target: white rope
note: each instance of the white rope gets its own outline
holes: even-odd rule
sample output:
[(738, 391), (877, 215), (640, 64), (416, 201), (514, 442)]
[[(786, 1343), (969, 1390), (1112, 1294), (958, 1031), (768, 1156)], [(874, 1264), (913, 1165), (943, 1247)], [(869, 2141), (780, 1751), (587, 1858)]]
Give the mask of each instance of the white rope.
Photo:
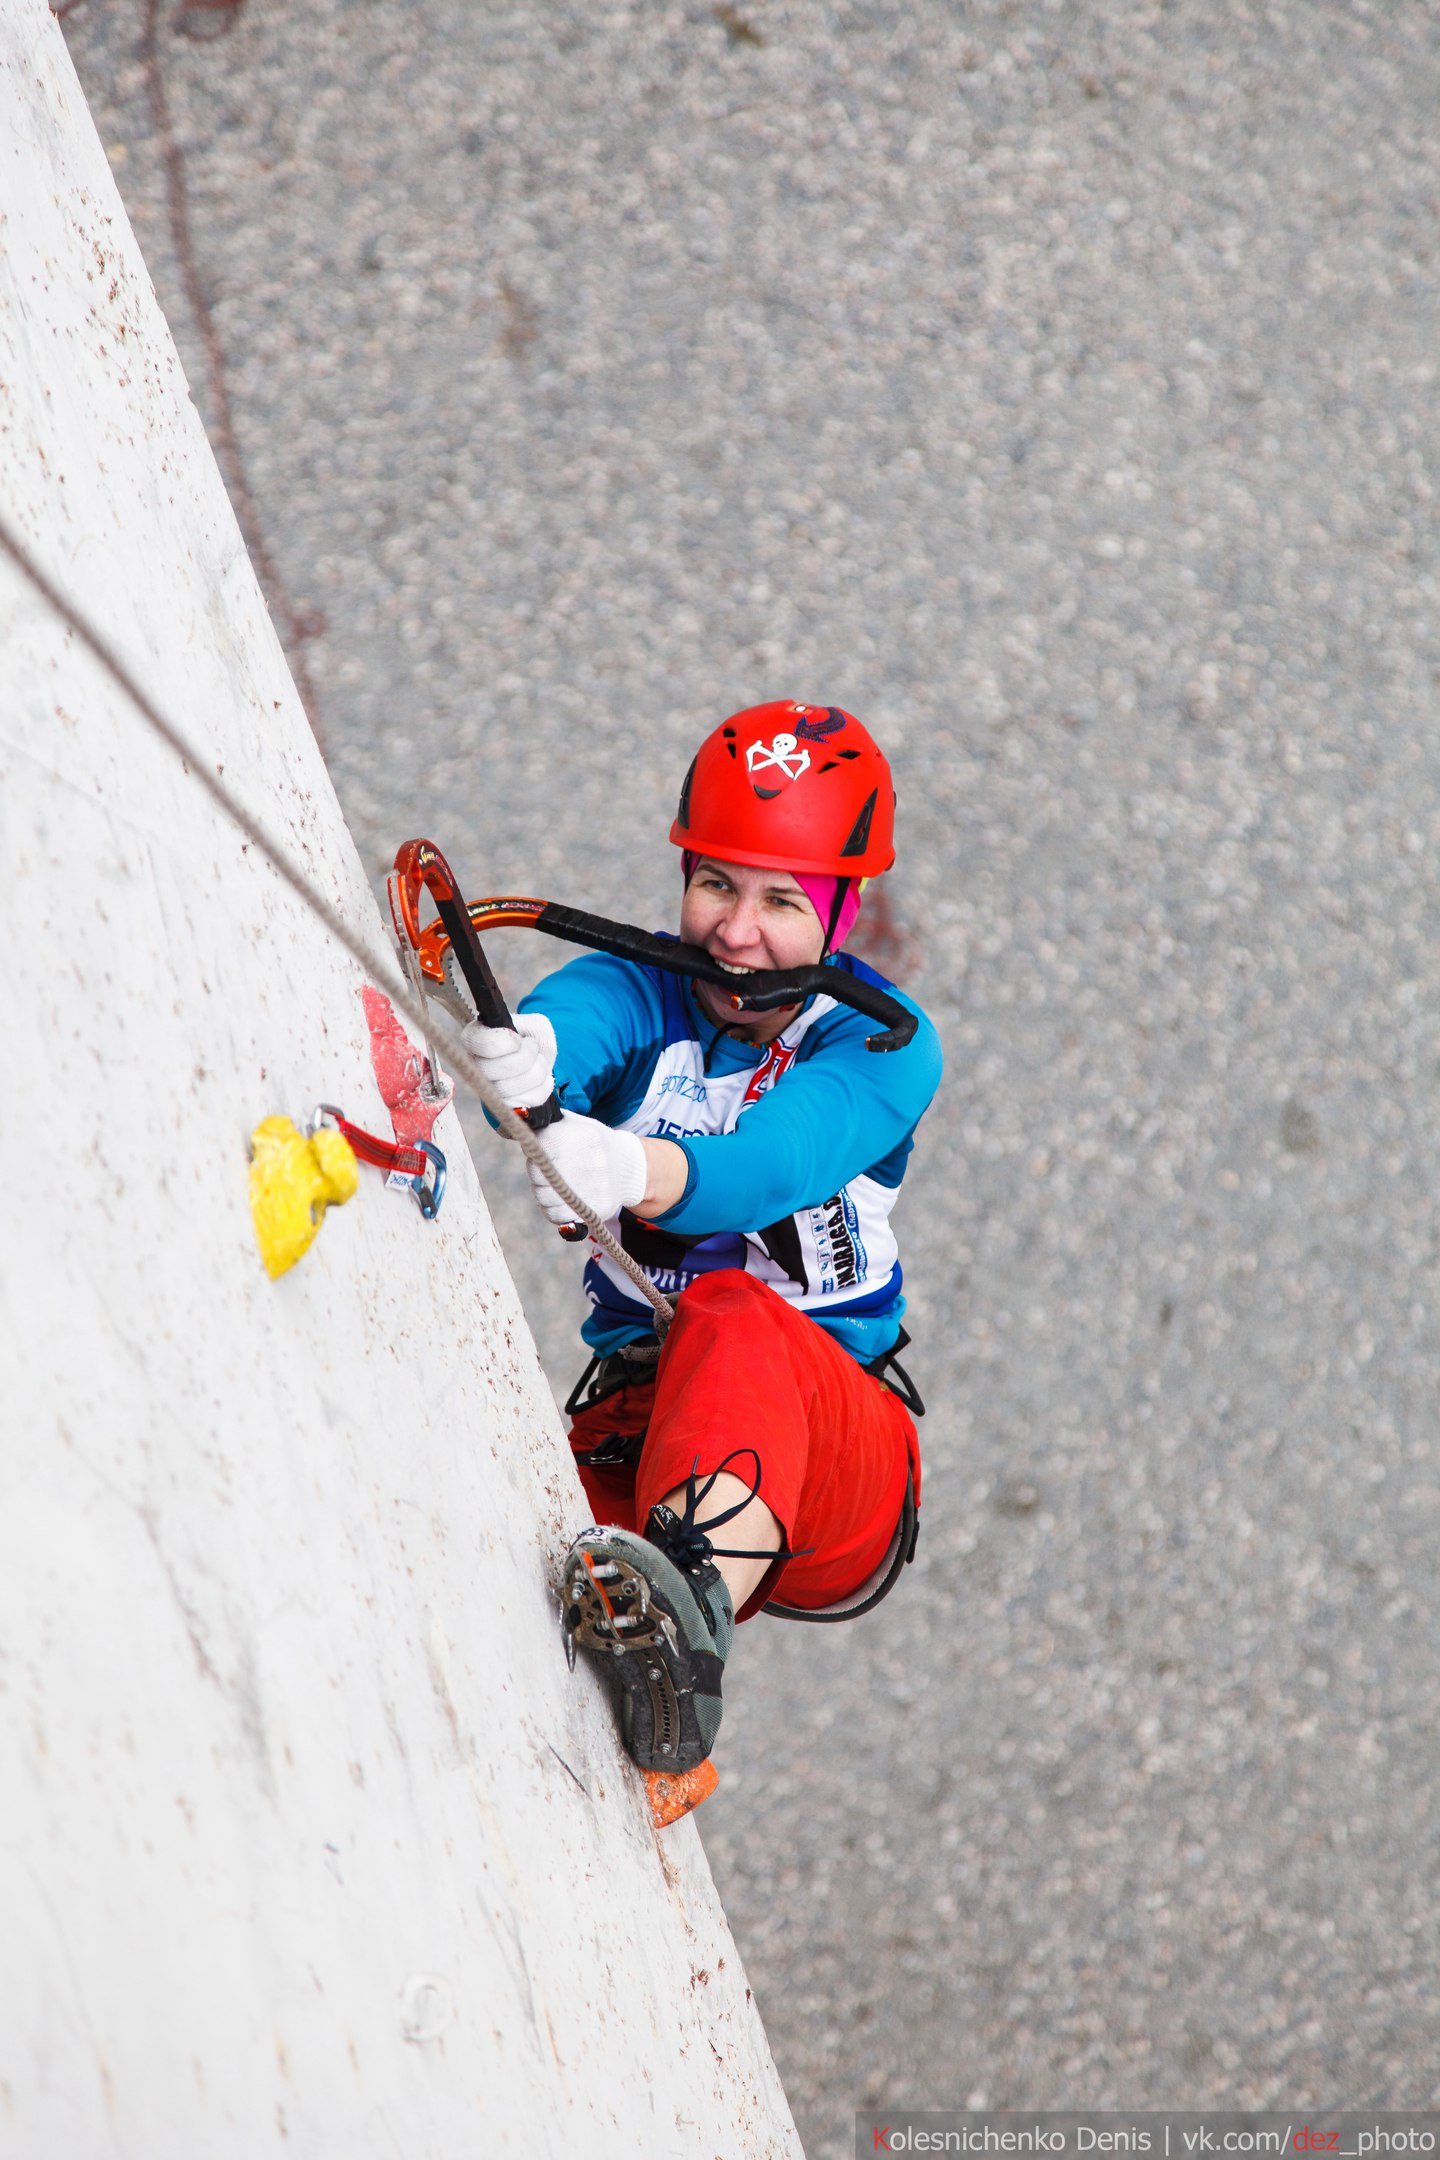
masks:
[[(172, 723), (163, 716), (115, 652), (37, 566), (19, 540), (0, 517), (0, 544), (43, 598), (93, 654), (192, 775), (366, 974), (376, 981), (398, 1010), (423, 1037), (433, 1031), (433, 1013), (405, 982), (379, 966), (358, 937), (290, 861)], [(441, 1028), (438, 1040), (451, 1068), (490, 1113), (502, 1134), (518, 1143), (526, 1157), (607, 1254), (637, 1286), (655, 1312), (656, 1333), (663, 1336), (674, 1316), (674, 1309), (614, 1237), (599, 1214), (567, 1183), (532, 1130), (491, 1087), (451, 1026)]]

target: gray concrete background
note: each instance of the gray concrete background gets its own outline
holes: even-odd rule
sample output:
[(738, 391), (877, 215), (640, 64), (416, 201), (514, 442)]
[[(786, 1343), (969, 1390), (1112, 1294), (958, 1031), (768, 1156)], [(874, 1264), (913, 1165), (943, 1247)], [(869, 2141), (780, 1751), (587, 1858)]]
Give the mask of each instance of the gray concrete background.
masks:
[[(442, 0), (248, 0), (226, 37), (160, 36), (243, 453), (290, 595), (327, 622), (308, 650), (334, 779), (377, 879), (400, 838), (430, 833), (474, 892), (519, 887), (652, 923), (671, 918), (677, 870), (663, 836), (690, 742), (729, 708), (780, 694), (847, 703), (883, 736), (899, 769), (903, 855), (890, 894), (949, 1065), (901, 1211), (929, 1471), (919, 1563), (884, 1611), (851, 1629), (749, 1628), (734, 1660), (719, 1793), (699, 1818), (812, 2160), (847, 2153), (856, 2105), (1407, 2105), (1440, 2098), (1435, 1800), (1438, 1264), (1431, 1195), (1437, 1063), (1437, 247), (1440, 15), (1405, 0), (1127, 0), (492, 7)], [(133, 0), (84, 0), (65, 28), (198, 393), (204, 378), (171, 247)], [(573, 1372), (578, 1260), (532, 1222), (514, 1164), (482, 1139), (486, 1180), (555, 1381)], [(516, 937), (496, 949), (512, 991), (560, 953)]]

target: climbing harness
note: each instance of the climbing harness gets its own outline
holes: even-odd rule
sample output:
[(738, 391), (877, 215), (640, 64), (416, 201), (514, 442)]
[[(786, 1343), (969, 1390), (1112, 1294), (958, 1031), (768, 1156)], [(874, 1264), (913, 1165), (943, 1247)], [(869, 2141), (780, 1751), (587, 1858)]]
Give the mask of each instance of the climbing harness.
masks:
[[(823, 1624), (856, 1618), (874, 1609), (898, 1583), (905, 1566), (914, 1560), (918, 1540), (919, 1510), (915, 1497), (913, 1472), (907, 1467), (906, 1487), (897, 1524), (882, 1560), (861, 1585), (824, 1608), (794, 1607), (782, 1598), (768, 1599), (762, 1609), (772, 1617)], [(565, 1414), (572, 1417), (649, 1376), (661, 1352), (658, 1344), (638, 1343), (590, 1361), (566, 1400)], [(611, 1432), (592, 1447), (573, 1451), (577, 1466), (596, 1469), (631, 1467), (639, 1462), (646, 1438), (646, 1426)], [(923, 1417), (925, 1405), (897, 1355), (912, 1339), (903, 1328), (893, 1348), (864, 1368), (900, 1400), (912, 1416)], [(695, 1514), (714, 1477), (696, 1493), (693, 1473), (687, 1487), (685, 1513), (678, 1519), (665, 1507), (654, 1510), (665, 1548), (681, 1563), (696, 1533)], [(706, 1522), (701, 1542), (708, 1544), (708, 1532), (730, 1518), (726, 1514)], [(777, 1562), (801, 1556), (783, 1549), (772, 1556)]]
[(424, 1218), (430, 1222), (438, 1216), (445, 1192), (447, 1166), (444, 1152), (431, 1141), (420, 1140), (410, 1143), (386, 1140), (354, 1124), (335, 1106), (328, 1103), (317, 1104), (308, 1129), (311, 1134), (328, 1127), (341, 1133), (357, 1157), (387, 1173), (387, 1182), (412, 1193)]
[[(567, 1396), (563, 1413), (571, 1419), (629, 1388), (652, 1380), (662, 1345), (654, 1339), (623, 1345), (609, 1355), (594, 1355)], [(648, 1429), (648, 1419), (637, 1428), (612, 1430), (592, 1447), (575, 1448), (572, 1440), (573, 1459), (579, 1467), (601, 1469), (638, 1464)]]
[(648, 1377), (659, 1357), (660, 1349), (658, 1342), (641, 1342), (622, 1345), (617, 1351), (593, 1356), (572, 1388), (563, 1407), (565, 1415), (573, 1417), (583, 1408), (593, 1407), (613, 1394)]
[(921, 1418), (925, 1415), (925, 1406), (911, 1377), (899, 1361), (899, 1353), (908, 1347), (912, 1339), (902, 1325), (893, 1346), (862, 1368), (898, 1398), (912, 1417)]
[(913, 1473), (907, 1465), (906, 1487), (900, 1517), (884, 1558), (868, 1579), (845, 1597), (819, 1609), (792, 1606), (779, 1599), (768, 1600), (762, 1609), (773, 1617), (815, 1623), (830, 1623), (856, 1618), (872, 1610), (891, 1592), (905, 1567), (914, 1560), (918, 1534), (919, 1510), (914, 1494)]
[[(775, 1617), (823, 1624), (856, 1618), (874, 1609), (896, 1585), (905, 1566), (913, 1562), (918, 1540), (919, 1510), (915, 1495), (913, 1469), (907, 1464), (906, 1486), (900, 1516), (885, 1556), (866, 1581), (844, 1597), (823, 1608), (805, 1608), (789, 1605), (780, 1599), (768, 1600), (762, 1610)], [(916, 1419), (925, 1416), (925, 1406), (911, 1378), (899, 1361), (898, 1353), (909, 1345), (911, 1338), (902, 1326), (893, 1347), (862, 1368), (899, 1399), (905, 1409)]]
[[(918, 1541), (919, 1510), (914, 1495), (913, 1474), (909, 1470), (900, 1518), (882, 1561), (862, 1585), (831, 1605), (817, 1609), (791, 1606), (782, 1599), (769, 1599), (762, 1609), (773, 1617), (823, 1623), (855, 1618), (873, 1609), (896, 1586), (905, 1565), (913, 1561)], [(563, 1408), (570, 1418), (651, 1377), (662, 1348), (656, 1341), (643, 1341), (622, 1345), (617, 1351), (592, 1357), (572, 1389)], [(611, 1431), (591, 1447), (572, 1450), (577, 1467), (598, 1469), (632, 1467), (640, 1462), (648, 1429), (642, 1422), (637, 1429)], [(902, 1326), (893, 1347), (862, 1368), (897, 1398), (914, 1418), (924, 1417), (925, 1406), (911, 1376), (900, 1363), (899, 1354), (912, 1339)], [(797, 1557), (792, 1554), (776, 1554), (777, 1558)]]

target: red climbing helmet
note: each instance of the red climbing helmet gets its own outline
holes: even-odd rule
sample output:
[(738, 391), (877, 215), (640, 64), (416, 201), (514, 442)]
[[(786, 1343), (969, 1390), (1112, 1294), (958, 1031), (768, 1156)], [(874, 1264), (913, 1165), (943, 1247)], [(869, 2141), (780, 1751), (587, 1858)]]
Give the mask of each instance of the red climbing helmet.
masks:
[(680, 848), (724, 861), (853, 879), (875, 877), (893, 864), (894, 788), (887, 759), (858, 720), (842, 709), (784, 701), (764, 704), (732, 715), (704, 740), (686, 775), (669, 839)]

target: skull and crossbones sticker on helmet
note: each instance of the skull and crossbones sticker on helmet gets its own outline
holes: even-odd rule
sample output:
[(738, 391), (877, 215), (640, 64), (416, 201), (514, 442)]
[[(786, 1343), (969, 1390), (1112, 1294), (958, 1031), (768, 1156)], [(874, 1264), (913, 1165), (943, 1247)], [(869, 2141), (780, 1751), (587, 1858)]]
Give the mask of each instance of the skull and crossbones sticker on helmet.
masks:
[(746, 750), (746, 767), (752, 779), (759, 772), (773, 771), (792, 781), (799, 778), (810, 766), (810, 750), (801, 746), (794, 733), (778, 732), (767, 746), (762, 740), (753, 741)]

